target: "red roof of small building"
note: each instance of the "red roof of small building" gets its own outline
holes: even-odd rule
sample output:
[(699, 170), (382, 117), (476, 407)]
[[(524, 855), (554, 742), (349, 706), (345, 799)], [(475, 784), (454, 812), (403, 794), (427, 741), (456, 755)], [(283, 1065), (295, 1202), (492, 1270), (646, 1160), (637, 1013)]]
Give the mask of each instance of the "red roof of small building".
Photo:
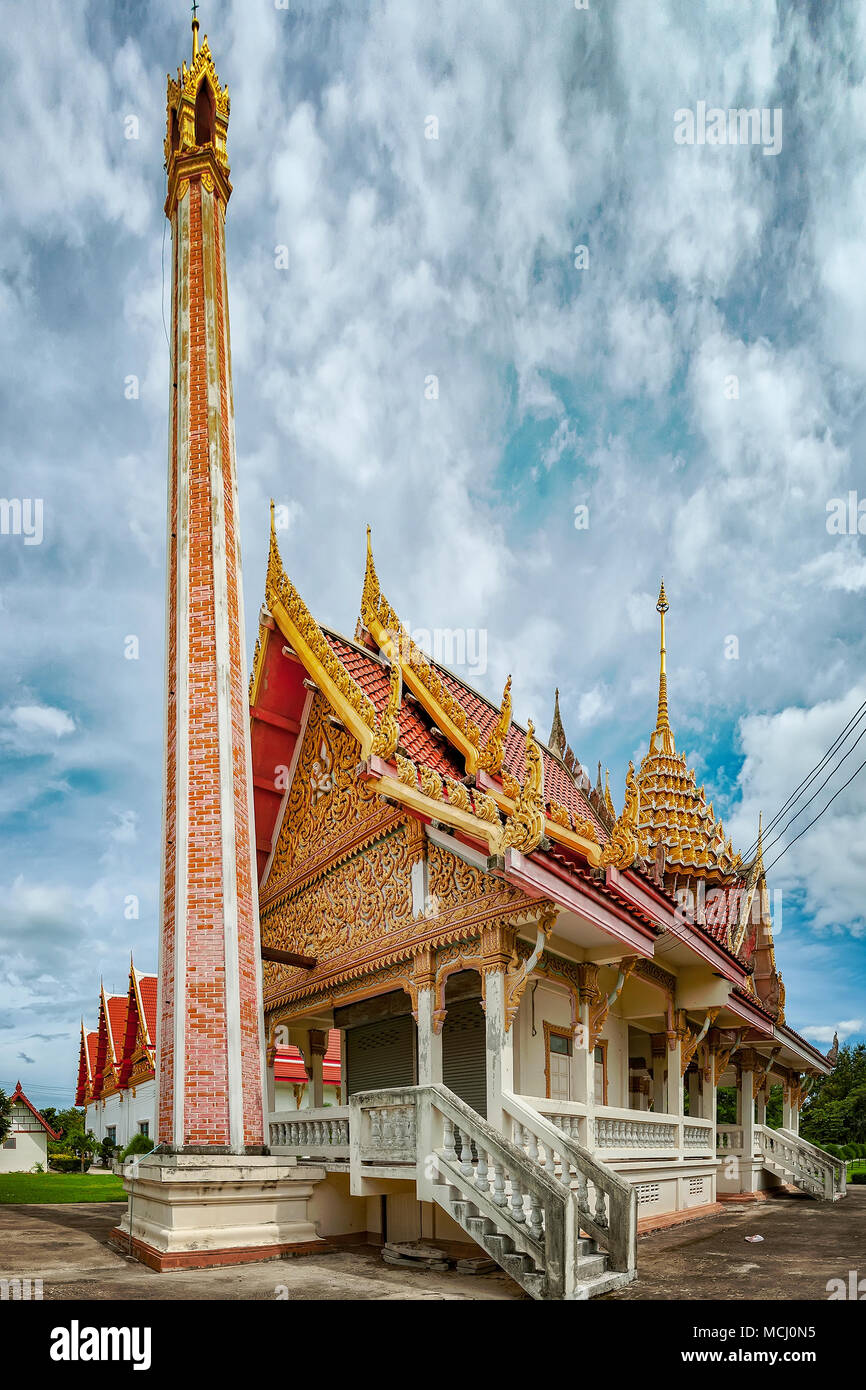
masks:
[(15, 1091), (10, 1098), (12, 1103), (21, 1102), (39, 1122), (50, 1137), (55, 1140), (61, 1138), (61, 1131), (55, 1132), (36, 1108), (29, 1100), (24, 1093), (19, 1079), (17, 1083)]

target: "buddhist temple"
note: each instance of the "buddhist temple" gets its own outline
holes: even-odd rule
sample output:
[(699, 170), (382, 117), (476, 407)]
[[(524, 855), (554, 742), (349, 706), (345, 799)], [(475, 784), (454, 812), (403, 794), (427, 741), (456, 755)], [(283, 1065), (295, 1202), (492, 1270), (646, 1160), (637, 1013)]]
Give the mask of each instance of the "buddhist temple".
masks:
[[(359, 532), (358, 611), (345, 613), (345, 634), (317, 620), (317, 596), (279, 546), (273, 516), (252, 670), (247, 684), (238, 513), (244, 471), (235, 454), (224, 221), (231, 192), (227, 152), (229, 97), (194, 20), (192, 60), (168, 80), (166, 154), (172, 247), (172, 364), (169, 399), (165, 814), (156, 1042), (157, 1150), (138, 1166), (130, 1211), (114, 1235), (155, 1270), (300, 1254), (340, 1240), (472, 1240), (536, 1300), (588, 1299), (635, 1278), (638, 1231), (658, 1219), (715, 1213), (725, 1200), (791, 1183), (823, 1202), (845, 1194), (845, 1165), (798, 1137), (799, 1105), (811, 1080), (832, 1064), (786, 1024), (761, 851), (744, 864), (676, 746), (668, 712), (664, 585), (660, 591), (661, 656), (657, 722), (638, 773), (630, 765), (618, 814), (607, 774), (591, 783), (567, 737), (557, 692), (549, 743), (513, 718), (511, 676), (493, 702), (419, 647), (398, 614), (407, 580), (377, 573), (371, 531)], [(95, 1054), (82, 1038), (83, 1085), (121, 1086), (154, 1041), (118, 1002), (102, 997)], [(281, 1049), (297, 1048), (310, 1086), (301, 1103), (278, 1092)], [(718, 1087), (736, 1088), (737, 1123), (717, 1123)], [(766, 1126), (768, 1089), (784, 1086), (783, 1127)]]

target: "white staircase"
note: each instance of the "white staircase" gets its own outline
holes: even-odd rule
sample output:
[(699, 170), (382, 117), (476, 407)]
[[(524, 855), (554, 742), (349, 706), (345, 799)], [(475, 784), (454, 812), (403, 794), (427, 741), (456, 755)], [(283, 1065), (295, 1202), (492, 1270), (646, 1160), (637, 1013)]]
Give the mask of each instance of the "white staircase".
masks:
[(503, 1096), (502, 1129), (495, 1127), (442, 1084), (356, 1093), (347, 1107), (270, 1116), (270, 1151), (322, 1163), (331, 1171), (349, 1171), (351, 1194), (362, 1197), (383, 1179), (414, 1179), (418, 1199), (436, 1203), (535, 1300), (584, 1300), (631, 1282), (636, 1273), (636, 1194), (634, 1188), (521, 1098)]
[(846, 1167), (844, 1161), (838, 1159), (789, 1130), (781, 1129), (775, 1130), (760, 1124), (756, 1129), (756, 1143), (760, 1151), (763, 1167), (783, 1181), (821, 1200), (835, 1201), (844, 1196), (846, 1191)]

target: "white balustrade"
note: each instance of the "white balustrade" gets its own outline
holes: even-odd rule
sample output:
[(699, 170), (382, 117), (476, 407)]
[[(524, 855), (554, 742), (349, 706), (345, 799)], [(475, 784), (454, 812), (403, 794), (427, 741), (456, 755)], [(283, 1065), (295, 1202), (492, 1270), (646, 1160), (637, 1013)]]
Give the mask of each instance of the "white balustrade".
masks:
[(274, 1153), (320, 1160), (347, 1162), (350, 1153), (349, 1107), (329, 1107), (313, 1111), (275, 1112), (268, 1115), (269, 1148)]

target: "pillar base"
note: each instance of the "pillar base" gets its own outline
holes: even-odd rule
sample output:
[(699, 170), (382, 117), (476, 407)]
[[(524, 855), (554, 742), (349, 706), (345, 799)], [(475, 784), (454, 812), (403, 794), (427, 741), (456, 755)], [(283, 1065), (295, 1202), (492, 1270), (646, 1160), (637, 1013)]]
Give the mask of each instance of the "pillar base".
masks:
[(126, 1254), (130, 1245), (130, 1207), (132, 1254), (153, 1269), (196, 1268), (278, 1258), (288, 1254), (328, 1248), (309, 1218), (308, 1204), (316, 1183), (325, 1178), (325, 1169), (268, 1156), (155, 1154), (141, 1160), (136, 1176), (124, 1177), (124, 1187), (131, 1200), (126, 1214), (112, 1234), (111, 1244)]

